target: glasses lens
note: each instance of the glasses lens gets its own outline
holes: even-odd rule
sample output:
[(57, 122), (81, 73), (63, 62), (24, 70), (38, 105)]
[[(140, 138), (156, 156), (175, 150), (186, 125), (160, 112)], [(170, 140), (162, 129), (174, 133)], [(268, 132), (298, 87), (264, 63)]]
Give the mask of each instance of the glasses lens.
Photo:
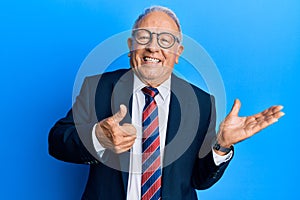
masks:
[(164, 48), (168, 48), (174, 45), (175, 41), (175, 40), (174, 36), (170, 33), (161, 33), (159, 36), (158, 41), (160, 46)]
[(136, 30), (134, 35), (135, 39), (138, 43), (143, 45), (149, 43), (149, 42), (151, 39), (151, 33), (149, 31), (145, 30)]

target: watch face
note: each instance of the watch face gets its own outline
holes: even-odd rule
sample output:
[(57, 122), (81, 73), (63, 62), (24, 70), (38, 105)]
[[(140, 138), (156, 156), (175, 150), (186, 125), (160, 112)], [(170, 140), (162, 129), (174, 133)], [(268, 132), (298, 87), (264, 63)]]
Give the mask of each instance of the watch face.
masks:
[(216, 150), (219, 150), (220, 149), (220, 145), (217, 143), (216, 143), (213, 148)]

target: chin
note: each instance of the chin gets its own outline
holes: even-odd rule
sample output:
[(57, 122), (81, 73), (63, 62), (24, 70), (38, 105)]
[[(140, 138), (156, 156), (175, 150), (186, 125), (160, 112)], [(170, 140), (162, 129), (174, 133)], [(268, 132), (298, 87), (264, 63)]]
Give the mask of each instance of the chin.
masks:
[(172, 72), (172, 70), (168, 70), (169, 68), (164, 67), (160, 65), (161, 66), (155, 65), (157, 66), (149, 65), (141, 65), (143, 66), (133, 68), (137, 76), (145, 83), (149, 84), (158, 85), (165, 81), (169, 76)]
[(161, 77), (164, 73), (164, 71), (160, 69), (146, 69), (148, 70), (144, 70), (141, 72), (142, 76), (150, 80), (160, 79)]
[(161, 77), (157, 75), (149, 74), (142, 74), (141, 79), (142, 77), (145, 81), (149, 82), (147, 81), (152, 81), (150, 82), (155, 81), (161, 80), (160, 79)]

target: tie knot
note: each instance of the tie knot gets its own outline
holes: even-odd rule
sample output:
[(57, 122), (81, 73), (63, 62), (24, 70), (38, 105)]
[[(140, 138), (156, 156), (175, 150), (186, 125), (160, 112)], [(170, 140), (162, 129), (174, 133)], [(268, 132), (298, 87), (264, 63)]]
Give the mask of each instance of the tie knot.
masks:
[(144, 94), (148, 95), (153, 98), (160, 92), (155, 88), (151, 87), (146, 86), (148, 87), (144, 87), (142, 90)]

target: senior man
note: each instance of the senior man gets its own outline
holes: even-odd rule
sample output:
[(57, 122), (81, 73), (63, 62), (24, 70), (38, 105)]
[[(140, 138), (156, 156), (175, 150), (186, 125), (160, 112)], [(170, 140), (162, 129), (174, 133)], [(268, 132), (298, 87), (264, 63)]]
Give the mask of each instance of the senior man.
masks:
[(207, 189), (219, 180), (227, 167), (233, 155), (233, 145), (250, 137), (264, 128), (275, 122), (284, 114), (281, 110), (283, 106), (273, 106), (258, 114), (246, 117), (238, 117), (241, 102), (236, 99), (230, 112), (220, 125), (216, 135), (215, 128), (215, 111), (214, 98), (207, 93), (172, 74), (173, 69), (184, 49), (181, 43), (182, 37), (180, 24), (176, 16), (169, 8), (155, 6), (147, 9), (140, 15), (134, 24), (132, 32), (132, 37), (128, 39), (129, 55), (131, 68), (114, 71), (86, 78), (74, 105), (65, 118), (59, 120), (50, 131), (49, 138), (49, 153), (56, 158), (64, 161), (90, 164), (90, 171), (87, 184), (82, 199), (125, 199), (129, 200), (168, 199), (172, 200), (197, 199), (196, 189)]

